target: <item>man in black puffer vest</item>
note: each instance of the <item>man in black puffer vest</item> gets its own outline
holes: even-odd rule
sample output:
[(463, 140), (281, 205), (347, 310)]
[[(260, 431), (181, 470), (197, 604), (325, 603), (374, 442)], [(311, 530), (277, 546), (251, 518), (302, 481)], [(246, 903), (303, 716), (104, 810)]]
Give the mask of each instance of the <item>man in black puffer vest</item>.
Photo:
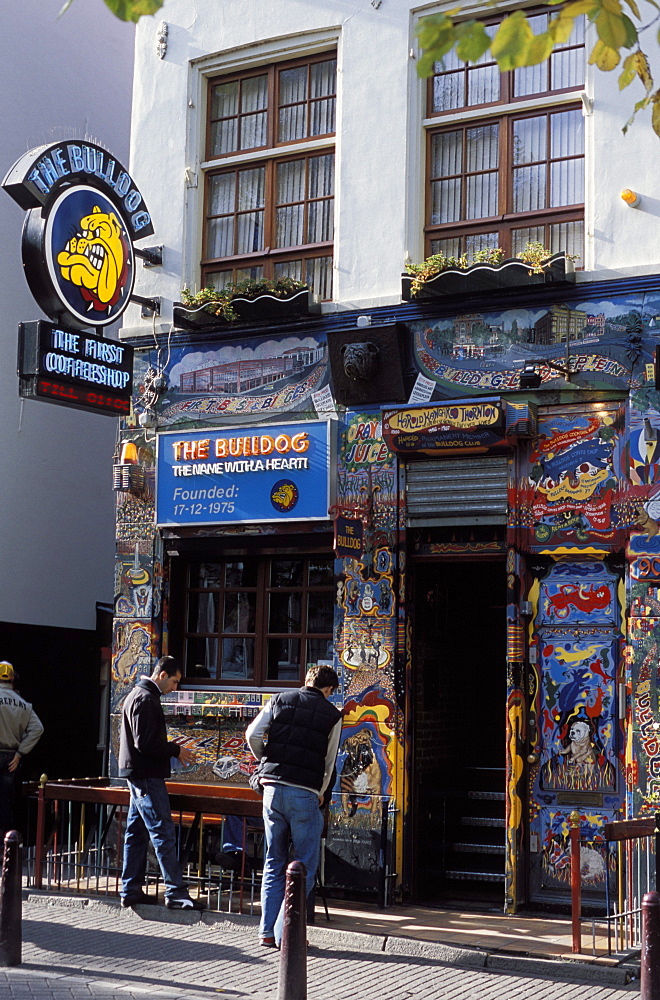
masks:
[(315, 666), (308, 671), (303, 689), (285, 691), (274, 696), (247, 729), (246, 738), (253, 754), (260, 761), (259, 774), (263, 792), (263, 813), (266, 843), (266, 853), (262, 880), (260, 944), (271, 947), (278, 946), (281, 939), (286, 870), (289, 860), (289, 845), (293, 844), (294, 858), (303, 862), (306, 870), (306, 896), (313, 890), (320, 856), (320, 843), (324, 822), (322, 807), (334, 768), (341, 729), (341, 712), (327, 700), (339, 686), (337, 673), (328, 666)]

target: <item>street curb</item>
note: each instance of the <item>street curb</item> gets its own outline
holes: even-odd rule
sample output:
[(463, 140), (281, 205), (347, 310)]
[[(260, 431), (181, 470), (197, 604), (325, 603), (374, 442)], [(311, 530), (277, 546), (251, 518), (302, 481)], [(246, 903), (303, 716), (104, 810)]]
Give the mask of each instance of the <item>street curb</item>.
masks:
[[(627, 986), (636, 976), (636, 969), (628, 965), (599, 965), (587, 959), (548, 958), (508, 954), (484, 949), (455, 946), (440, 942), (423, 941), (411, 938), (342, 930), (313, 923), (306, 928), (310, 946), (360, 954), (383, 954), (404, 958), (416, 958), (464, 968), (520, 973), (526, 976), (619, 986)], [(53, 894), (49, 892), (27, 892), (23, 897), (29, 904), (47, 907), (61, 906), (73, 909), (89, 909), (112, 908), (123, 919), (187, 925), (201, 923), (207, 926), (234, 927), (257, 933), (259, 917), (220, 911), (169, 911), (162, 905), (121, 909), (117, 898), (79, 897)]]

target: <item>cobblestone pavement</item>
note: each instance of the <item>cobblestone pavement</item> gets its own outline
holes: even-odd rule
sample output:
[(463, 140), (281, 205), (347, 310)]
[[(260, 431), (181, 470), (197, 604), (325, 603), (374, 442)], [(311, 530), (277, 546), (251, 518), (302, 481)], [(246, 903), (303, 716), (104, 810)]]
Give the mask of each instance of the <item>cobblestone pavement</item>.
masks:
[[(40, 1000), (128, 1000), (149, 995), (160, 1000), (198, 1000), (220, 996), (240, 1000), (277, 1000), (279, 953), (258, 945), (256, 920), (249, 917), (171, 913), (160, 907), (141, 907), (138, 912), (122, 911), (116, 903), (97, 900), (32, 897), (24, 905), (22, 966), (0, 970), (0, 996), (13, 999), (34, 997)], [(490, 1000), (495, 997), (520, 1000), (630, 1000), (638, 991), (638, 985), (606, 982), (608, 970), (585, 967), (577, 969), (561, 961), (551, 973), (543, 963), (532, 963), (520, 971), (483, 969), (484, 957), (471, 953), (452, 956), (460, 965), (439, 961), (437, 949), (422, 942), (391, 941), (391, 950), (378, 952), (366, 935), (332, 932), (320, 927), (311, 927), (308, 957), (308, 1000)], [(510, 968), (516, 960), (505, 959)]]

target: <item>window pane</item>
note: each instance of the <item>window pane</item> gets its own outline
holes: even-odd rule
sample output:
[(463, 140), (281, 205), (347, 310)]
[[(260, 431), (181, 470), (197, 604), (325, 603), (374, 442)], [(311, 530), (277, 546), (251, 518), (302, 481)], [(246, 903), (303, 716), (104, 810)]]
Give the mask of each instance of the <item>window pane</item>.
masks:
[(222, 575), (222, 563), (202, 563), (196, 566), (193, 564), (190, 569), (190, 586), (203, 588), (220, 586)]
[(334, 607), (332, 594), (313, 593), (309, 593), (308, 598), (307, 621), (307, 631), (310, 633), (326, 633), (331, 634), (333, 629), (333, 611)]
[(254, 676), (254, 638), (223, 638), (222, 645), (221, 679), (251, 680)]
[(243, 254), (261, 251), (264, 249), (263, 231), (263, 212), (254, 213), (247, 213), (238, 217), (237, 222), (236, 254)]
[[(563, 251), (576, 256), (583, 262), (584, 258), (584, 224), (581, 220), (553, 225), (549, 227), (550, 233), (549, 248), (554, 253)], [(575, 266), (579, 266), (578, 260)]]
[(584, 83), (585, 71), (585, 55), (584, 48), (579, 48), (563, 51), (557, 51), (551, 57), (552, 90), (583, 87)]
[(225, 598), (223, 632), (236, 633), (254, 632), (255, 628), (256, 593), (238, 593), (226, 593)]
[(288, 203), (303, 201), (305, 196), (305, 159), (301, 159), (277, 164), (277, 203), (281, 205)]
[(234, 222), (233, 217), (219, 219), (210, 219), (207, 225), (206, 244), (206, 256), (212, 258), (217, 258), (229, 256), (233, 253), (234, 229)]
[(267, 115), (264, 111), (263, 113), (247, 115), (241, 119), (241, 133), (240, 149), (244, 150), (251, 148), (260, 147), (266, 145), (267, 138)]
[(437, 182), (432, 185), (432, 199), (431, 220), (432, 224), (437, 224), (456, 221), (462, 217), (461, 202), (462, 183), (460, 177), (452, 180)]
[(539, 242), (545, 245), (545, 229), (542, 225), (537, 227), (530, 227), (518, 229), (512, 231), (512, 255), (517, 256), (529, 242)]
[(200, 593), (190, 592), (189, 599), (188, 631), (199, 633), (212, 633), (217, 631), (219, 594), (215, 592)]
[(304, 219), (304, 205), (298, 205), (278, 209), (276, 213), (276, 244), (277, 248), (303, 245), (305, 241), (303, 237)]
[(309, 158), (309, 198), (316, 198), (333, 195), (334, 189), (334, 154), (326, 154), (328, 155), (316, 156)]
[(225, 578), (224, 582), (227, 587), (249, 587), (256, 586), (257, 580), (257, 565), (256, 560), (248, 560), (246, 561), (227, 562), (225, 565)]
[(333, 661), (333, 647), (332, 640), (328, 638), (318, 639), (311, 639), (307, 639), (306, 662), (307, 669), (311, 664), (315, 664), (322, 660)]
[(306, 243), (316, 243), (325, 242), (331, 240), (333, 235), (334, 204), (333, 200), (322, 200), (324, 201), (310, 203), (308, 211), (308, 225), (306, 237)]
[(269, 600), (269, 609), (268, 632), (273, 633), (300, 633), (302, 629), (300, 592), (279, 594), (271, 593)]
[(311, 290), (323, 301), (328, 301), (332, 299), (333, 289), (333, 260), (332, 256), (323, 256), (325, 257), (312, 258), (305, 260), (304, 264), (305, 268), (305, 281)]
[(584, 200), (584, 163), (582, 158), (557, 162), (551, 165), (551, 188), (550, 205), (555, 206), (581, 204)]
[(217, 215), (231, 213), (234, 209), (235, 187), (235, 176), (232, 172), (227, 174), (218, 174), (210, 176), (209, 181), (209, 215)]
[(463, 134), (461, 130), (439, 133), (432, 137), (431, 158), (431, 176), (436, 177), (445, 177), (460, 174), (462, 170), (462, 150)]
[(432, 111), (437, 112), (456, 108), (464, 106), (466, 102), (465, 91), (465, 73), (461, 71), (452, 73), (446, 73), (434, 78), (433, 88)]
[(497, 168), (499, 159), (499, 150), (498, 146), (499, 134), (499, 124), (494, 124), (487, 126), (467, 129), (467, 142), (466, 146), (467, 168), (468, 172)]
[(300, 674), (300, 639), (269, 639), (267, 646), (267, 680), (298, 681)]
[(462, 251), (462, 237), (456, 237), (456, 238), (433, 240), (430, 242), (431, 255), (442, 253), (445, 257), (457, 257), (461, 255)]
[(241, 211), (257, 208), (263, 208), (265, 201), (264, 185), (265, 181), (265, 168), (261, 167), (260, 168), (245, 170), (241, 171), (239, 175), (238, 196), (238, 210)]
[(268, 79), (266, 74), (242, 80), (241, 95), (241, 111), (244, 113), (267, 109), (268, 87)]
[(551, 133), (551, 154), (553, 158), (582, 154), (584, 149), (583, 122), (582, 112), (578, 109), (568, 111), (550, 115)]
[(334, 582), (334, 573), (332, 560), (318, 559), (310, 559), (308, 569), (308, 582), (309, 586), (327, 586), (332, 587)]
[(284, 70), (279, 73), (279, 80), (280, 86), (279, 99), (281, 105), (297, 102), (305, 101), (307, 96), (307, 66), (302, 66)]
[(215, 119), (232, 116), (238, 114), (238, 103), (239, 83), (237, 81), (217, 85), (212, 88), (211, 101), (211, 117)]
[(303, 561), (299, 559), (273, 559), (271, 566), (271, 578), (270, 583), (272, 587), (298, 587), (302, 586), (303, 580)]
[(491, 65), (468, 70), (468, 105), (479, 105), (493, 102), (499, 100), (500, 90), (500, 75), (497, 65)]
[(217, 679), (217, 660), (218, 640), (213, 638), (198, 638), (194, 637), (188, 639), (186, 643), (186, 656), (185, 671), (186, 677), (195, 677)]
[(463, 250), (471, 257), (477, 252), (481, 250), (498, 248), (500, 241), (498, 232), (483, 233), (468, 235), (463, 240)]
[(296, 260), (292, 261), (280, 262), (274, 265), (274, 276), (276, 279), (283, 276), (290, 277), (297, 281), (302, 281), (303, 268), (303, 264), (302, 260)]
[(334, 97), (312, 102), (311, 110), (310, 135), (314, 136), (327, 134), (335, 132), (335, 119), (336, 99)]
[(519, 119), (513, 122), (513, 164), (519, 164), (537, 162), (546, 159), (547, 141), (547, 119), (545, 115), (539, 117)]
[(238, 140), (238, 122), (236, 118), (231, 118), (226, 121), (213, 123), (211, 129), (211, 145), (210, 156), (215, 156), (236, 151)]
[(278, 141), (283, 142), (304, 138), (306, 134), (306, 126), (307, 104), (280, 109), (279, 116), (279, 120)]
[(336, 59), (332, 59), (317, 63), (312, 64), (310, 69), (311, 89), (310, 97), (315, 98), (331, 95), (335, 93), (336, 68)]
[(513, 212), (531, 211), (546, 207), (546, 164), (540, 164), (516, 169), (513, 176)]
[(548, 88), (547, 83), (547, 67), (546, 63), (521, 68), (514, 71), (514, 94), (518, 97), (546, 92)]
[(486, 174), (480, 174), (467, 178), (467, 200), (465, 217), (469, 219), (478, 219), (490, 217), (498, 213), (498, 178), (496, 172)]

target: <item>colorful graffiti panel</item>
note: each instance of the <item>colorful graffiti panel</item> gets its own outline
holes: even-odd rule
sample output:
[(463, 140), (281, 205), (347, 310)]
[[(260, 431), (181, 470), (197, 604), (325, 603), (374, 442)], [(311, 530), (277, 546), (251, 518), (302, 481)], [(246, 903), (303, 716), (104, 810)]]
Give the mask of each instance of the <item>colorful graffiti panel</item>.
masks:
[(266, 417), (276, 413), (313, 408), (312, 394), (322, 389), (328, 380), (327, 345), (325, 336), (310, 334), (303, 336), (272, 337), (251, 341), (249, 345), (237, 340), (219, 344), (205, 343), (171, 347), (165, 366), (166, 389), (163, 395), (154, 394), (152, 386), (157, 373), (147, 355), (136, 356), (135, 379), (138, 395), (151, 406), (158, 400), (160, 426), (184, 423), (204, 423), (231, 415), (246, 417)]

